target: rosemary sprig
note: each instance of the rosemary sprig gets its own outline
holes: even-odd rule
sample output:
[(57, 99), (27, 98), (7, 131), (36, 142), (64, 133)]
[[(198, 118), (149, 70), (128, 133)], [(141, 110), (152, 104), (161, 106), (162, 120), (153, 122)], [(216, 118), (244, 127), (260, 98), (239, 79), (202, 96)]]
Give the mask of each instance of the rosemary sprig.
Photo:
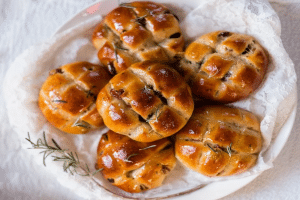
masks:
[[(83, 176), (93, 176), (99, 172), (103, 170), (103, 168), (99, 169), (92, 173), (86, 163), (84, 167), (83, 168), (80, 162), (79, 158), (76, 152), (75, 153), (75, 157), (73, 152), (66, 152), (70, 150), (66, 149), (62, 149), (54, 139), (52, 139), (54, 146), (49, 145), (46, 138), (45, 133), (44, 131), (43, 134), (43, 139), (39, 138), (35, 144), (30, 138), (30, 134), (28, 132), (28, 138), (24, 138), (31, 143), (32, 147), (28, 149), (42, 149), (43, 151), (39, 152), (44, 154), (43, 157), (43, 162), (44, 166), (46, 166), (46, 162), (45, 162), (47, 157), (52, 154), (56, 153), (60, 155), (51, 156), (53, 157), (53, 161), (62, 161), (63, 163), (63, 168), (64, 172), (68, 172), (72, 175), (77, 174)], [(79, 168), (83, 170), (86, 173), (82, 174), (78, 173), (76, 169), (80, 169)]]
[(31, 141), (29, 132), (28, 134), (28, 138), (24, 138), (31, 143), (32, 147), (32, 148), (29, 149), (41, 149), (45, 150), (40, 152), (40, 153), (44, 153), (43, 158), (43, 163), (45, 167), (46, 165), (45, 161), (48, 156), (55, 152), (64, 153), (64, 151), (68, 151), (66, 150), (61, 149), (59, 145), (58, 145), (54, 139), (52, 139), (52, 143), (53, 142), (55, 146), (49, 146), (46, 139), (45, 134), (45, 132), (43, 132), (43, 141), (40, 137), (37, 141), (35, 145), (35, 143)]
[(156, 147), (158, 145), (152, 145), (141, 149), (139, 149), (140, 151), (152, 148)]
[(134, 161), (129, 160), (130, 158), (136, 156), (140, 154), (136, 153), (130, 155), (123, 161), (132, 163)]

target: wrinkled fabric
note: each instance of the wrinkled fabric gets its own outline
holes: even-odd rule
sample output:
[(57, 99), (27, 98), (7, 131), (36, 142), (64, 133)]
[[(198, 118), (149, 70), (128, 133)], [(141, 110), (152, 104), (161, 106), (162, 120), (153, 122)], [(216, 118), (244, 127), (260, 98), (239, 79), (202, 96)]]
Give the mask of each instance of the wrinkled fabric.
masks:
[[(73, 193), (65, 192), (69, 190), (59, 186), (60, 192), (56, 192), (55, 181), (53, 177), (52, 189), (48, 190), (46, 182), (42, 187), (44, 174), (49, 173), (43, 170), (43, 166), (36, 176), (36, 171), (31, 168), (38, 168), (33, 160), (42, 165), (42, 157), (31, 150), (34, 158), (21, 148), (20, 141), (25, 148), (30, 146), (24, 139), (27, 135), (27, 131), (33, 131), (36, 137), (41, 137), (41, 131), (51, 132), (51, 136), (57, 136), (60, 143), (65, 143), (73, 136), (66, 136), (48, 125), (43, 125), (47, 122), (40, 117), (41, 113), (36, 108), (36, 98), (40, 85), (46, 77), (49, 70), (63, 64), (84, 58), (92, 62), (97, 62), (95, 57), (86, 57), (79, 53), (81, 48), (93, 49), (86, 33), (90, 33), (91, 29), (86, 24), (81, 26), (86, 28), (82, 34), (66, 33), (54, 39), (48, 40), (59, 25), (55, 23), (61, 24), (68, 18), (86, 6), (78, 1), (70, 3), (64, 0), (62, 5), (51, 3), (42, 3), (37, 1), (7, 2), (2, 1), (0, 5), (2, 10), (0, 32), (2, 33), (0, 54), (1, 60), (1, 78), (14, 59), (32, 44), (43, 43), (28, 50), (15, 60), (12, 65), (14, 70), (10, 79), (7, 79), (5, 92), (11, 120), (14, 130), (10, 127), (6, 114), (0, 115), (3, 123), (0, 136), (3, 143), (0, 147), (2, 160), (0, 167), (5, 170), (4, 176), (0, 176), (0, 190), (4, 190), (4, 195), (10, 195), (17, 191), (17, 195), (22, 195), (29, 179), (23, 174), (30, 174), (31, 189), (26, 191), (24, 197), (34, 194), (38, 197), (58, 199), (62, 195), (69, 195), (62, 198), (73, 199)], [(270, 84), (265, 83), (262, 89), (266, 92), (258, 92), (247, 101), (237, 103), (238, 106), (243, 107), (256, 113), (263, 118), (262, 128), (266, 138), (265, 150), (272, 141), (272, 132), (274, 127), (276, 128), (275, 117), (278, 110), (274, 110), (274, 106), (281, 110), (288, 110), (283, 116), (289, 115), (289, 109), (295, 101), (292, 96), (286, 107), (281, 108), (280, 105), (292, 91), (292, 84), (296, 78), (293, 68), (280, 68), (283, 62), (292, 65), (284, 51), (279, 54), (273, 55), (273, 66), (268, 75)], [(203, 27), (196, 30), (185, 31), (187, 37), (191, 40), (198, 35), (208, 31), (212, 31), (217, 27), (247, 33), (256, 36), (270, 53), (281, 48), (281, 43), (273, 44), (278, 41), (281, 29), (273, 12), (266, 16), (262, 15), (262, 19), (269, 18), (272, 22), (267, 28), (264, 23), (249, 29), (249, 20), (246, 15), (241, 20), (236, 20), (233, 27), (225, 23), (219, 23), (226, 17), (234, 17), (221, 12), (228, 4), (218, 7), (214, 6), (214, 1), (210, 1), (200, 9), (201, 13), (196, 9), (189, 14), (182, 23), (187, 24), (192, 21), (199, 22), (204, 19), (213, 20), (208, 11), (215, 12), (215, 22), (208, 23)], [(76, 188), (79, 196), (91, 198), (103, 193), (92, 194), (90, 189), (95, 187), (83, 179), (77, 179), (81, 184), (71, 183), (66, 180), (73, 178), (62, 172), (61, 166), (48, 160), (47, 168), (61, 177), (59, 181), (72, 189)], [(90, 137), (78, 136), (74, 139), (73, 144), (67, 149), (75, 149), (81, 153), (81, 158), (96, 148), (97, 142), (92, 142), (100, 136), (95, 132)], [(238, 7), (246, 5), (252, 8), (254, 14), (265, 11), (268, 7), (262, 8), (256, 5), (262, 2), (258, 1), (239, 1)], [(257, 171), (266, 169), (272, 166), (272, 156), (265, 160), (261, 160), (263, 168)], [(291, 82), (282, 88), (270, 87), (270, 85)], [(283, 76), (276, 76), (276, 66), (283, 70)], [(263, 28), (270, 30), (273, 35), (268, 35), (264, 38)], [(280, 127), (286, 118), (285, 116), (276, 126)], [(203, 182), (209, 181), (199, 176), (195, 181), (203, 180)], [(182, 25), (184, 31), (189, 27), (198, 27), (193, 25), (186, 26)], [(166, 188), (171, 187), (172, 179), (166, 184)], [(235, 9), (234, 13), (244, 14), (241, 10)], [(87, 138), (93, 145), (86, 147)], [(256, 104), (265, 101), (274, 105), (262, 104)], [(63, 43), (68, 43), (67, 48), (61, 47)], [(42, 192), (41, 188), (45, 188), (47, 193)], [(198, 184), (192, 181), (187, 184)], [(92, 164), (92, 159), (86, 162)], [(150, 196), (155, 191), (149, 191)], [(24, 112), (30, 115), (23, 116)], [(13, 131), (17, 129), (18, 135)], [(53, 22), (48, 24), (44, 21)], [(71, 39), (77, 38), (75, 42)], [(213, 27), (211, 23), (216, 23)], [(10, 94), (12, 98), (7, 98)], [(194, 172), (190, 175), (194, 177)], [(74, 38), (69, 36), (73, 34)], [(3, 110), (5, 110), (2, 102)]]

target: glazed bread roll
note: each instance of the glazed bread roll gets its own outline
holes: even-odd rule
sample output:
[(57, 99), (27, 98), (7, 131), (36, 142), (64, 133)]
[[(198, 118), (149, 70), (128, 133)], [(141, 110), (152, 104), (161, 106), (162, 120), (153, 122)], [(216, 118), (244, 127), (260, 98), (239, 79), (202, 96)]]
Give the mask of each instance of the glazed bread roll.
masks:
[(130, 65), (139, 61), (152, 60), (168, 61), (173, 59), (176, 53), (183, 51), (184, 42), (179, 25), (178, 21), (174, 15), (164, 6), (160, 4), (152, 2), (135, 2), (121, 4), (107, 15), (103, 20), (95, 29), (91, 40), (98, 51), (99, 49), (98, 56), (101, 62), (106, 66), (113, 75), (127, 69)]
[(103, 125), (103, 121), (96, 109), (96, 98), (101, 88), (107, 84), (111, 77), (111, 76), (104, 67), (86, 62), (78, 62), (69, 64), (63, 66), (50, 72), (50, 75), (42, 86), (39, 95), (39, 106), (42, 112), (49, 122), (56, 127), (61, 130), (68, 133), (78, 134), (85, 133), (90, 130), (99, 127)]
[(188, 46), (185, 52), (184, 57), (181, 61), (180, 66), (178, 70), (184, 75), (185, 79), (191, 87), (192, 91), (196, 98), (215, 101), (225, 103), (234, 102), (247, 97), (257, 89), (261, 83), (266, 73), (269, 62), (267, 53), (259, 43), (252, 36), (224, 31), (218, 31), (203, 35)]
[(212, 177), (219, 176), (227, 176), (241, 173), (252, 167), (255, 164), (262, 147), (262, 136), (260, 130), (260, 123), (257, 117), (245, 110), (223, 106), (205, 106), (195, 110), (191, 118), (185, 127), (176, 135), (175, 148), (175, 152), (177, 159), (187, 167), (204, 175)]
[(160, 186), (165, 178), (175, 166), (176, 160), (174, 153), (174, 149), (171, 142), (167, 139), (160, 140), (150, 143), (143, 143), (135, 141), (126, 136), (115, 133), (113, 131), (110, 131), (102, 136), (98, 146), (97, 155), (97, 169), (102, 169), (102, 174), (109, 182), (125, 191), (133, 193), (141, 192), (158, 187)]
[(185, 125), (192, 114), (194, 108), (194, 104), (189, 86), (184, 81), (178, 72), (166, 65), (151, 61), (146, 61), (134, 64), (129, 68), (113, 77), (105, 87), (100, 92), (97, 98), (97, 107), (98, 111), (102, 117), (106, 126), (115, 132), (128, 136), (136, 141), (145, 142), (151, 142), (172, 135), (178, 131)]

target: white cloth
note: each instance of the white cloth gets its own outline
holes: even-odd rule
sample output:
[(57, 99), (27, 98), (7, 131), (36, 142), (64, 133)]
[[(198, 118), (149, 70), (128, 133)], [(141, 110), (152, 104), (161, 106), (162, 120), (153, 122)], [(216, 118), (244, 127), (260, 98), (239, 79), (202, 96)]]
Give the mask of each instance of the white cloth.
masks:
[[(81, 2), (77, 0), (71, 2), (66, 0), (62, 1), (51, 1), (45, 2), (30, 0), (23, 0), (21, 1), (13, 0), (9, 2), (2, 0), (0, 4), (1, 11), (0, 16), (0, 31), (1, 35), (0, 40), (0, 56), (1, 62), (0, 75), (1, 81), (9, 65), (14, 59), (18, 55), (33, 44), (41, 43), (52, 35), (58, 27), (75, 14), (95, 1), (89, 1)], [(46, 171), (44, 167), (36, 166), (31, 157), (21, 151), (20, 142), (21, 138), (13, 134), (12, 130), (4, 126), (1, 126), (0, 143), (0, 199), (81, 199), (72, 194), (69, 190), (59, 185), (53, 176)], [(299, 199), (297, 188), (298, 189), (300, 185), (299, 179), (300, 171), (298, 166), (300, 155), (297, 143), (297, 130), (299, 130), (299, 120), (296, 122), (289, 141), (281, 154), (275, 163), (275, 168), (265, 172), (250, 185), (226, 198), (231, 199)], [(297, 55), (299, 52), (299, 44), (297, 40), (299, 36), (298, 30), (300, 17), (299, 13), (300, 7), (299, 2), (291, 1), (278, 1), (272, 4), (274, 8), (278, 13), (282, 21), (282, 38), (285, 46), (294, 63), (297, 73), (299, 67)], [(3, 112), (0, 112), (0, 118), (1, 124), (7, 124), (8, 122)], [(3, 103), (1, 90), (0, 97), (1, 111), (5, 109)]]

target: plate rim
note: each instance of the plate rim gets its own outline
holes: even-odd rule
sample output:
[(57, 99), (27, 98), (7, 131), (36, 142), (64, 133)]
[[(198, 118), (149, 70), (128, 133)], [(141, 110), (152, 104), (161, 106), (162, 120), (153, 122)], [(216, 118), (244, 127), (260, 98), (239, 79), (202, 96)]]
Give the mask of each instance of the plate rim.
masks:
[[(213, 192), (211, 197), (204, 197), (208, 200), (212, 200), (221, 198), (233, 193), (240, 189), (244, 187), (251, 182), (256, 178), (261, 175), (264, 171), (260, 172), (260, 173), (241, 178), (229, 180), (213, 182), (208, 184), (204, 187), (199, 190), (180, 196), (174, 197), (174, 199), (180, 199), (184, 200), (188, 197), (197, 197), (197, 193), (199, 194), (201, 190), (206, 190), (215, 187), (215, 185), (220, 185), (217, 187), (222, 187), (222, 185), (234, 184), (236, 186), (227, 188), (223, 193)], [(284, 123), (280, 129), (273, 143), (269, 145), (269, 146), (265, 153), (269, 151), (274, 144), (279, 141), (275, 140), (280, 136), (285, 136), (281, 140), (281, 144), (279, 149), (273, 156), (270, 162), (274, 162), (284, 147), (290, 135), (296, 118), (297, 108), (297, 100), (291, 109), (289, 114)], [(53, 37), (71, 28), (80, 23), (93, 17), (97, 14), (98, 10), (92, 13), (88, 13), (87, 10), (92, 7), (102, 2), (109, 1), (110, 3), (114, 2), (118, 2), (118, 0), (99, 0), (96, 2), (92, 3), (70, 18), (57, 29), (52, 36)], [(297, 96), (297, 91), (296, 89), (293, 95)], [(298, 86), (295, 84), (295, 89)]]

